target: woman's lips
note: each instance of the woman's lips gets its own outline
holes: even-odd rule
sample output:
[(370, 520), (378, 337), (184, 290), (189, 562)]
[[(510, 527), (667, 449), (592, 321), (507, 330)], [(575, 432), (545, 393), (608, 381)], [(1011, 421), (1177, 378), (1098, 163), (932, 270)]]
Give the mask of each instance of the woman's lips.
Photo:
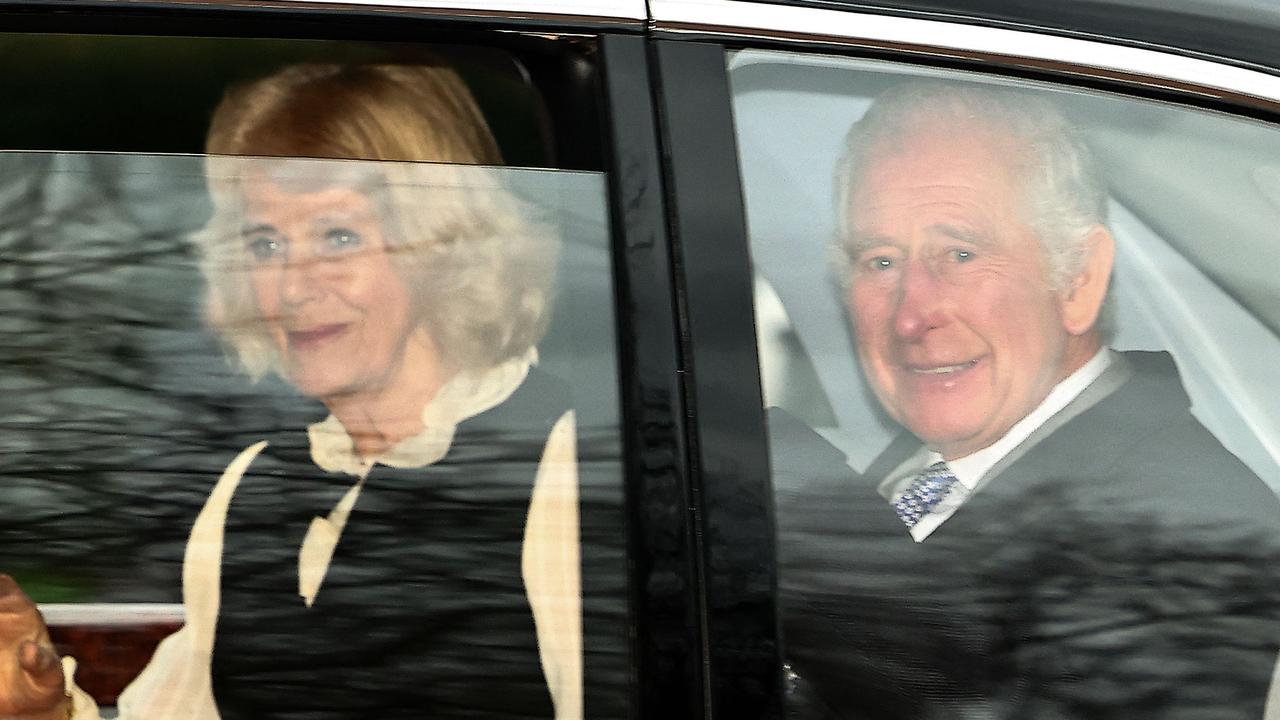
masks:
[(311, 349), (346, 332), (347, 326), (343, 324), (329, 324), (313, 327), (302, 330), (291, 330), (287, 333), (290, 346), (303, 350)]

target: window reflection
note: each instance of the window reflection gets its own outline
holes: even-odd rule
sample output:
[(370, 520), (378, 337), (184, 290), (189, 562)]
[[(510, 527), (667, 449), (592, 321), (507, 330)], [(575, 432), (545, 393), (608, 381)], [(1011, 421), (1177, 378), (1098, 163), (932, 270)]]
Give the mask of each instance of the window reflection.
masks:
[[(93, 717), (91, 695), (110, 705), (161, 637), (183, 622), (120, 699), (121, 717), (193, 711), (210, 716), (348, 716), (354, 707), (418, 716), (424, 709), (508, 717), (617, 717), (626, 709), (626, 643), (616, 386), (603, 181), (600, 175), (430, 163), (23, 153), (2, 156), (10, 173), (5, 349), (7, 501), (0, 566), (44, 605), (60, 650), (81, 660), (76, 718)], [(244, 128), (219, 114), (210, 148), (227, 154), (263, 150)], [(120, 606), (80, 603), (182, 599), (185, 611), (146, 612), (144, 622), (122, 623)], [(452, 159), (480, 163), (497, 158), (490, 148)], [(560, 263), (585, 274), (557, 284)], [(268, 114), (255, 120), (279, 134), (283, 124)], [(438, 71), (397, 67), (400, 79)], [(309, 69), (349, 79), (352, 69)], [(412, 136), (400, 115), (393, 131)], [(242, 93), (222, 110), (249, 102)]]
[[(140, 231), (127, 205), (103, 198), (127, 178), (144, 217), (150, 203), (187, 207), (187, 223), (211, 216), (200, 157), (27, 155), (27, 173), (79, 200), (84, 222), (14, 227), (9, 245), (22, 261), (10, 268), (7, 365), (9, 503), (4, 568), (53, 611), (47, 612), (63, 650), (78, 650), (87, 689), (118, 688), (139, 670), (135, 661), (93, 651), (109, 636), (116, 652), (134, 642), (153, 645), (183, 614), (127, 626), (104, 619), (112, 612), (66, 602), (179, 599), (182, 549), (197, 513), (196, 541), (225, 530), (224, 547), (263, 543), (233, 556), (199, 556), (200, 541), (187, 547), (187, 629), (201, 617), (201, 592), (223, 601), (218, 632), (229, 632), (233, 612), (258, 643), (293, 647), (295, 661), (310, 663), (351, 649), (351, 643), (282, 637), (285, 610), (259, 601), (259, 593), (339, 615), (347, 629), (358, 608), (372, 624), (409, 623), (427, 645), (472, 626), (478, 648), (521, 639), (510, 623), (499, 622), (508, 605), (524, 605), (525, 653), (496, 673), (492, 651), (472, 675), (449, 686), (469, 695), (477, 686), (523, 678), (552, 705), (550, 671), (563, 686), (567, 673), (558, 665), (590, 653), (596, 664), (585, 676), (613, 683), (588, 692), (616, 696), (599, 710), (606, 717), (625, 706), (625, 607), (623, 603), (616, 406), (610, 386), (569, 389), (551, 374), (612, 379), (612, 357), (574, 352), (573, 341), (610, 348), (611, 317), (577, 308), (607, 309), (608, 274), (552, 292), (557, 236), (579, 253), (572, 265), (606, 270), (602, 179), (586, 174), (331, 161), (220, 159), (231, 222), (213, 221), (197, 237), (207, 248), (205, 264), (249, 292), (237, 317), (201, 303), (196, 244), (179, 229)], [(430, 433), (383, 449), (375, 466), (362, 461), (345, 428), (310, 396), (353, 396), (404, 363), (397, 353), (414, 338), (388, 332), (398, 311), (412, 334), (427, 302), (462, 348), (429, 408)], [(410, 206), (456, 241), (459, 202), (481, 223), (468, 250), (398, 246), (404, 231), (381, 222), (382, 213)], [(337, 547), (369, 556), (310, 573), (297, 551), (314, 517), (355, 516)], [(225, 528), (209, 529), (209, 497), (227, 459), (264, 438), (269, 443), (239, 480)], [(249, 333), (270, 358), (253, 369), (275, 371), (255, 383), (235, 369), (203, 326), (211, 313), (232, 339)], [(326, 356), (325, 333), (296, 324), (318, 298), (334, 305), (314, 315), (330, 336), (361, 328), (360, 347)], [(167, 702), (183, 665), (172, 637), (149, 670)], [(513, 312), (477, 309), (477, 298), (535, 309), (522, 335), (504, 329)], [(520, 396), (525, 420), (544, 424), (542, 432), (493, 425)], [(303, 255), (263, 255), (253, 245), (269, 224), (277, 244)], [(558, 572), (578, 575), (588, 562), (587, 596), (554, 580)], [(408, 481), (425, 453), (440, 476), (427, 485)], [(327, 702), (361, 699), (359, 686), (335, 684)], [(227, 581), (238, 577), (246, 583), (240, 609), (228, 603)], [(533, 349), (555, 307), (560, 314), (542, 353)], [(407, 642), (400, 631), (373, 635), (369, 642)], [(247, 658), (273, 657), (269, 670), (285, 670), (279, 656), (249, 650)], [(273, 591), (261, 584), (292, 573), (294, 580)], [(352, 491), (383, 475), (378, 494)], [(515, 693), (491, 692), (492, 702), (515, 702)], [(575, 450), (580, 432), (588, 452), (579, 466)], [(494, 359), (489, 337), (509, 340)], [(579, 403), (586, 421), (575, 430), (573, 407)], [(289, 363), (278, 356), (318, 350)], [(79, 630), (103, 622), (120, 630)], [(370, 536), (358, 547), (348, 529)], [(580, 559), (579, 533), (592, 545)], [(531, 512), (530, 502), (559, 512)], [(579, 528), (579, 502), (589, 515)], [(543, 293), (535, 302), (520, 287)], [(507, 536), (505, 547), (486, 532)]]
[[(1112, 99), (938, 79), (910, 80), (891, 66), (746, 51), (731, 61), (753, 248), (763, 284), (783, 308), (760, 335), (767, 394), (779, 407), (770, 414), (779, 526), (780, 574), (792, 714), (802, 717), (1260, 717), (1280, 642), (1280, 598), (1275, 570), (1280, 534), (1273, 410), (1254, 403), (1266, 385), (1242, 386), (1245, 376), (1261, 380), (1256, 355), (1276, 350), (1276, 334), (1249, 312), (1248, 265), (1221, 261), (1243, 249), (1172, 230), (1127, 165), (1146, 168), (1154, 144), (1190, 139), (1188, 154), (1205, 147), (1177, 117), (1193, 113)], [(1170, 214), (1222, 212), (1193, 198), (1205, 182), (1184, 162), (1185, 178), (1161, 166), (1161, 197), (1187, 187), (1193, 199)], [(1245, 136), (1274, 145), (1274, 129), (1206, 116), (1195, 128)], [(1258, 158), (1219, 148), (1219, 173), (1245, 175)], [(778, 135), (787, 108), (806, 107), (805, 133)], [(789, 385), (806, 374), (769, 375), (807, 365), (818, 386), (799, 393)], [(816, 394), (829, 400), (833, 424), (798, 398)], [(1276, 208), (1261, 207), (1241, 245), (1246, 248)], [(832, 197), (829, 226), (806, 213)], [(1143, 124), (1172, 135), (1156, 142), (1130, 131)]]

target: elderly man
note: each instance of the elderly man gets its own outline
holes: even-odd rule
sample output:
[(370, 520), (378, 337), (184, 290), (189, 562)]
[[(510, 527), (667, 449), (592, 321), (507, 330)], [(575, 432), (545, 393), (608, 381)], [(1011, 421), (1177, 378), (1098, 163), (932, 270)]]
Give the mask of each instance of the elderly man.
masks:
[(1259, 718), (1280, 639), (1280, 503), (1271, 491), (1194, 419), (1171, 358), (1163, 353), (1119, 353), (1106, 347), (1102, 325), (1116, 243), (1106, 226), (1106, 195), (1087, 149), (1069, 124), (1047, 101), (1006, 91), (930, 83), (904, 86), (879, 99), (850, 133), (838, 178), (847, 306), (863, 371), (884, 410), (906, 430), (859, 478), (851, 478), (840, 454), (781, 414), (771, 415), (779, 488), (803, 487), (779, 497), (785, 642), (797, 714), (829, 717)]

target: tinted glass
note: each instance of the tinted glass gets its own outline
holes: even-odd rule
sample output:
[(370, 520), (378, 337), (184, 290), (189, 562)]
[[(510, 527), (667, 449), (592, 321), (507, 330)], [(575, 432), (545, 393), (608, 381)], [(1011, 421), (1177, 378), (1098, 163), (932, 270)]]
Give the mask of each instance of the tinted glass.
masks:
[(1280, 413), (1271, 399), (1280, 347), (1274, 277), (1280, 132), (1263, 123), (1095, 93), (839, 58), (745, 51), (731, 56), (730, 70), (755, 269), (759, 351), (773, 446), (785, 651), (793, 712), (803, 717), (1260, 717), (1280, 644), (1280, 606), (1275, 571), (1280, 544)]
[[(76, 715), (119, 703), (122, 716), (279, 717), (383, 716), (620, 717), (628, 707), (621, 460), (605, 177), (599, 172), (513, 168), (460, 156), (467, 142), (553, 166), (544, 103), (513, 54), (491, 49), (414, 49), (310, 43), (196, 41), (186, 55), (170, 40), (7, 37), (8, 48), (77, 48), (79, 65), (52, 52), (45, 59), (120, 89), (144, 76), (165, 78), (192, 53), (210, 62), (149, 139), (138, 107), (103, 112), (116, 131), (46, 122), (93, 105), (102, 88), (46, 86), (21, 78), (35, 98), (25, 123), (11, 118), (0, 139), (7, 146), (101, 147), (115, 152), (0, 151), (3, 265), (0, 373), (6, 429), (0, 472), (0, 566), (41, 606), (59, 652), (78, 659)], [(224, 127), (253, 128), (243, 114), (268, 107), (254, 82), (282, 82), (292, 74), (350, 81), (350, 95), (326, 94), (318, 107), (284, 102), (278, 118), (301, 117), (295, 136), (270, 135), (244, 147), (322, 156), (333, 137), (356, 137), (336, 156), (379, 158), (409, 147), (397, 161), (117, 152), (126, 149), (201, 150), (215, 105)], [(476, 103), (483, 126), (460, 127), (443, 102)], [(0, 631), (0, 663), (12, 664), (17, 640)], [(92, 60), (123, 48), (136, 57), (96, 68)]]

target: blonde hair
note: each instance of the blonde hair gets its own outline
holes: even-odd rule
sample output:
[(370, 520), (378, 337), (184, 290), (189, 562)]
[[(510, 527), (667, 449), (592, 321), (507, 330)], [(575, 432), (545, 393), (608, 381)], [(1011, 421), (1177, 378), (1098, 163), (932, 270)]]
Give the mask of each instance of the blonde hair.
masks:
[(498, 170), (478, 166), (501, 164), (499, 150), (470, 92), (452, 68), (434, 65), (305, 65), (291, 65), (265, 78), (229, 89), (214, 113), (206, 144), (206, 174), (214, 206), (214, 216), (196, 238), (204, 250), (203, 270), (209, 282), (208, 318), (251, 376), (278, 369), (277, 351), (266, 334), (244, 268), (246, 256), (240, 239), (244, 180), (252, 173), (303, 191), (348, 186), (369, 196), (379, 216), (396, 267), (411, 292), (417, 316), (446, 361), (461, 367), (490, 366), (524, 353), (540, 340), (547, 323), (558, 242), (548, 229), (532, 222), (500, 181)]

